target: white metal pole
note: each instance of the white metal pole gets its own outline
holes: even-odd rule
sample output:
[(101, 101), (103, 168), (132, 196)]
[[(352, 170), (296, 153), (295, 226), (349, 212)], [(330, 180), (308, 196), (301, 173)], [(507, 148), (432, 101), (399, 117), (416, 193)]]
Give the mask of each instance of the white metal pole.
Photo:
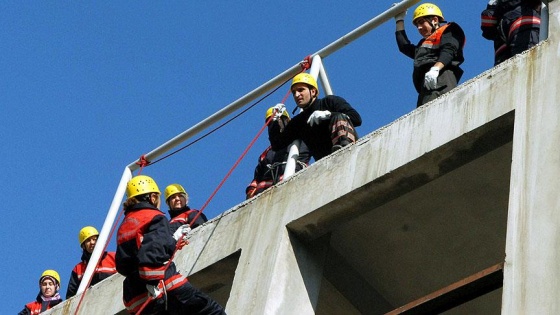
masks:
[(103, 252), (105, 245), (108, 241), (108, 237), (120, 208), (128, 181), (133, 177), (130, 169), (126, 167), (121, 178), (120, 182), (116, 191), (108, 213), (100, 233), (95, 247), (88, 264), (78, 289), (77, 295), (85, 291), (87, 285)]
[(549, 22), (549, 17), (548, 0), (544, 0), (546, 1), (542, 1), (541, 8), (540, 17), (541, 15), (541, 21), (539, 33), (539, 41), (547, 40), (548, 36)]
[(295, 174), (295, 172), (297, 160), (299, 156), (299, 149), (301, 142), (302, 141), (298, 139), (294, 141), (293, 141), (291, 145), (289, 146), (289, 150), (288, 157), (283, 176), (283, 180), (286, 180)]

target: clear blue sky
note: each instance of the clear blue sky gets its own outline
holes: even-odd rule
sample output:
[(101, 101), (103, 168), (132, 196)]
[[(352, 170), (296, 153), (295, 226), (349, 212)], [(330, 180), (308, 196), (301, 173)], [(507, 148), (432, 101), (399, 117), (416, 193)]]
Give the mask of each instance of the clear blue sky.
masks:
[[(38, 292), (38, 278), (44, 269), (55, 269), (62, 275), (62, 291), (64, 297), (71, 270), (81, 256), (77, 235), (82, 226), (93, 225), (100, 230), (125, 166), (197, 123), (389, 8), (393, 1), (291, 1), (133, 1), (5, 1), (0, 4), (0, 42), (3, 50), (0, 59), (0, 107), (0, 137), (2, 141), (0, 189), (4, 192), (1, 251), (3, 255), (0, 271), (2, 280), (0, 314), (18, 313)], [(416, 94), (411, 81), (412, 61), (398, 52), (394, 37), (394, 24), (392, 20), (323, 60), (335, 94), (344, 97), (361, 113), (364, 124), (357, 129), (360, 135), (368, 134), (415, 109)], [(280, 101), (288, 90), (286, 86), (223, 129), (166, 160), (145, 169), (142, 173), (154, 177), (162, 190), (173, 181), (183, 184), (190, 194), (190, 207), (200, 208), (260, 128), (267, 108)], [(490, 68), (493, 62), (491, 43), (481, 37), (479, 27), (481, 11), (486, 1), (437, 1), (447, 20), (459, 22), (467, 35), (463, 83)], [(268, 144), (265, 132), (204, 212), (211, 218), (243, 201), (245, 187), (251, 180), (257, 157)], [(406, 22), (409, 37), (414, 41), (421, 39), (409, 21), (413, 13), (410, 9)], [(295, 105), (290, 96), (286, 104), (290, 111)], [(116, 249), (113, 241), (108, 250)]]

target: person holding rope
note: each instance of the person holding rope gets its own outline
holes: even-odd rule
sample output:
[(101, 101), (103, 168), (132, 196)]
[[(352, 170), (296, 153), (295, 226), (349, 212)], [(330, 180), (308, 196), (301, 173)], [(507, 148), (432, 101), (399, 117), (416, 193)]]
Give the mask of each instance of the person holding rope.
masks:
[[(253, 180), (246, 189), (246, 199), (252, 198), (282, 180), (283, 175), (289, 152), (289, 148), (285, 147), (279, 150), (273, 150), (270, 145), (263, 151), (259, 157), (257, 166), (255, 168)], [(296, 172), (308, 166), (310, 158), (308, 146), (302, 141), (299, 148), (299, 153), (296, 165)], [(281, 132), (290, 120), (288, 112), (284, 110), (279, 118), (269, 123), (270, 125), (274, 124), (278, 124)], [(273, 115), (276, 108), (272, 107), (267, 110), (265, 117), (265, 122), (268, 122)]]
[(175, 183), (167, 186), (164, 192), (165, 199), (169, 209), (168, 211), (171, 218), (170, 223), (171, 231), (174, 232), (180, 227), (187, 224), (193, 229), (206, 222), (207, 222), (207, 218), (205, 214), (196, 209), (192, 209), (188, 206), (189, 198), (188, 194), (182, 185)]
[(414, 60), (413, 81), (415, 88), (418, 93), (417, 108), (456, 87), (464, 71), (459, 66), (464, 62), (463, 51), (465, 40), (465, 35), (458, 23), (450, 22), (443, 24), (444, 18), (441, 9), (432, 3), (423, 3), (414, 10), (412, 22), (422, 37), (417, 46), (410, 42), (405, 31), (404, 19), (406, 15), (406, 11), (400, 13), (395, 16), (396, 26), (396, 40), (400, 52)]
[[(273, 150), (280, 150), (288, 146), (296, 139), (301, 139), (309, 147), (309, 151), (316, 161), (345, 146), (355, 142), (359, 138), (354, 128), (361, 125), (362, 121), (358, 112), (342, 97), (331, 95), (318, 99), (319, 91), (317, 83), (314, 77), (307, 73), (300, 73), (294, 77), (290, 88), (296, 105), (303, 110), (286, 124), (285, 128), (281, 130), (279, 124), (270, 124), (269, 129), (269, 139)], [(275, 110), (274, 119), (278, 121), (285, 109), (284, 103), (274, 106)]]
[[(80, 246), (82, 249), (81, 261), (73, 268), (67, 289), (66, 296), (66, 300), (76, 295), (78, 289), (98, 239), (99, 233), (95, 227), (87, 226), (80, 229), (78, 237)], [(115, 252), (109, 252), (105, 251), (102, 255), (98, 264), (93, 274), (90, 283), (90, 287), (116, 273), (115, 256)]]
[(223, 308), (208, 296), (191, 285), (186, 277), (177, 272), (176, 266), (172, 260), (177, 246), (177, 242), (186, 242), (184, 232), (185, 225), (172, 234), (167, 217), (159, 209), (161, 202), (159, 189), (156, 183), (150, 176), (139, 175), (132, 178), (127, 184), (126, 191), (127, 199), (123, 204), (125, 216), (118, 230), (117, 239), (116, 265), (117, 271), (125, 277), (123, 284), (123, 301), (129, 313), (134, 314), (195, 314), (225, 314)]

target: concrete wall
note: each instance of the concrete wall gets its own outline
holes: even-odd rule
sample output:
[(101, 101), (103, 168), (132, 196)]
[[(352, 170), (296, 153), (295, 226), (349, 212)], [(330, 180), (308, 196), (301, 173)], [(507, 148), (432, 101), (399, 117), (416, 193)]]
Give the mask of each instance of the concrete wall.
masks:
[[(507, 232), (502, 243), (487, 249), (498, 259), (506, 253), (505, 259), (503, 295), (481, 304), (501, 304), (502, 314), (560, 314), (560, 273), (558, 254), (560, 216), (558, 212), (560, 181), (559, 131), (558, 126), (560, 93), (558, 76), (560, 72), (558, 35), (560, 11), (557, 0), (551, 3), (550, 38), (539, 46), (463, 84), (453, 91), (363, 138), (356, 144), (337, 152), (260, 195), (233, 208), (193, 232), (190, 245), (177, 254), (176, 262), (182, 273), (190, 275), (192, 283), (217, 299), (230, 314), (340, 314), (381, 313), (388, 308), (401, 306), (402, 301), (425, 293), (416, 288), (430, 278), (436, 287), (453, 280), (438, 274), (444, 264), (435, 267), (432, 273), (415, 283), (403, 281), (395, 288), (398, 279), (368, 272), (385, 251), (395, 251), (389, 247), (380, 247), (376, 252), (367, 236), (354, 240), (346, 235), (359, 226), (352, 221), (359, 216), (373, 225), (391, 213), (397, 221), (405, 217), (395, 211), (395, 200), (412, 210), (414, 192), (431, 193), (421, 190), (434, 187), (439, 191), (458, 180), (448, 180), (451, 173), (468, 177), (470, 172), (459, 173), (454, 171), (478, 162), (477, 169), (495, 159), (485, 158), (492, 150), (509, 145), (498, 153), (508, 162), (511, 153), (511, 180), (505, 179), (508, 186)], [(116, 275), (89, 289), (81, 304), (79, 314), (115, 314), (123, 311), (121, 296), (122, 276)], [(342, 279), (350, 274), (328, 267), (333, 251), (346, 253), (337, 258), (365, 288), (355, 292), (332, 281), (338, 272)], [(432, 257), (423, 252), (412, 254), (414, 248), (404, 245), (394, 259), (405, 256), (417, 265)], [(439, 227), (426, 219), (425, 231), (414, 235), (414, 239), (425, 239), (425, 244), (433, 243)], [(54, 308), (49, 314), (73, 314), (79, 302), (80, 295)], [(417, 271), (388, 261), (383, 267), (386, 274), (407, 274), (410, 279)], [(486, 218), (475, 225), (498, 224), (503, 218)], [(445, 255), (461, 252), (460, 248), (443, 252), (437, 261), (445, 261)], [(465, 266), (456, 276), (472, 273), (473, 266)], [(433, 211), (424, 213), (415, 220), (439, 214)], [(450, 273), (457, 270), (457, 263), (448, 261)], [(361, 306), (374, 297), (378, 306)], [(453, 195), (443, 203), (463, 196)], [(362, 294), (358, 301), (351, 298)]]

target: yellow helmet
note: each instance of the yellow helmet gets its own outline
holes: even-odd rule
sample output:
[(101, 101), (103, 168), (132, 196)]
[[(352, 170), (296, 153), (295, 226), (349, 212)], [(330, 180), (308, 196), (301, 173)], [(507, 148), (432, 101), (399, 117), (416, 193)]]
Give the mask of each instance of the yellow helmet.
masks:
[[(268, 120), (269, 117), (272, 116), (272, 115), (274, 111), (274, 107), (270, 107), (266, 112), (265, 116), (265, 120)], [(289, 113), (284, 109), (282, 116), (284, 116), (288, 118), (290, 118)]]
[(169, 197), (175, 194), (180, 193), (181, 193), (187, 196), (184, 197), (188, 197), (188, 195), (182, 185), (178, 184), (171, 184), (167, 186), (164, 192), (164, 194), (166, 202)]
[(126, 190), (127, 198), (130, 198), (154, 192), (159, 194), (161, 193), (155, 181), (151, 177), (143, 175), (139, 175), (132, 178), (127, 184)]
[(97, 236), (100, 234), (99, 233), (96, 228), (95, 228), (91, 226), (85, 226), (87, 227), (83, 227), (79, 232), (78, 239), (79, 237), (79, 244), (82, 245), (84, 241), (93, 236)]
[(415, 21), (419, 18), (429, 16), (436, 16), (438, 17), (440, 22), (444, 21), (444, 18), (442, 12), (439, 8), (439, 7), (434, 4), (430, 3), (424, 3), (417, 7), (413, 13), (413, 16), (412, 23), (415, 24)]
[(58, 285), (60, 285), (61, 282), (59, 274), (54, 270), (45, 270), (42, 274), (39, 280), (39, 283), (41, 283), (45, 277), (49, 277), (55, 279)]
[(319, 95), (319, 91), (317, 83), (314, 77), (311, 75), (307, 73), (299, 73), (293, 78), (292, 83), (290, 88), (292, 88), (295, 84), (300, 83), (304, 83), (313, 87), (317, 90), (317, 96)]

